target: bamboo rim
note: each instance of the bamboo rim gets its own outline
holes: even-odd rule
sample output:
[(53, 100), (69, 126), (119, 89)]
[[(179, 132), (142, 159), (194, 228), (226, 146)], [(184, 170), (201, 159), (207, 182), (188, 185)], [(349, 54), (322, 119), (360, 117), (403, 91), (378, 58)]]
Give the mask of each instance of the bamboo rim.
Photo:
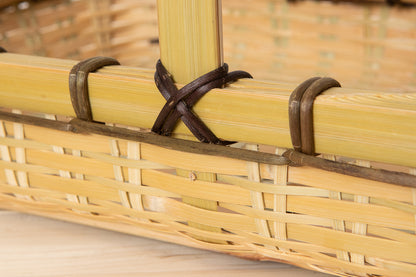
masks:
[(404, 173), (371, 168), (366, 168), (351, 164), (336, 162), (316, 157), (291, 150), (284, 152), (282, 156), (270, 153), (229, 147), (210, 144), (203, 144), (196, 142), (187, 140), (164, 137), (148, 132), (138, 131), (134, 131), (119, 127), (109, 126), (97, 123), (74, 119), (67, 123), (58, 121), (30, 116), (10, 113), (0, 111), (0, 119), (10, 121), (63, 131), (78, 133), (96, 134), (105, 136), (146, 143), (184, 152), (225, 157), (233, 159), (239, 159), (251, 162), (275, 165), (290, 165), (307, 166), (361, 178), (403, 186), (416, 188), (416, 176)]
[[(416, 115), (415, 111), (416, 93), (395, 93), (339, 88), (332, 88), (319, 96), (314, 104), (315, 152), (333, 154), (366, 160), (416, 167), (416, 160), (408, 157), (416, 156), (415, 125)], [(288, 124), (287, 104), (290, 92), (296, 85), (254, 80), (243, 80), (222, 89), (214, 89), (194, 106), (194, 110), (213, 132), (220, 138), (231, 141), (252, 142), (286, 148), (291, 148)], [(0, 58), (1, 80), (0, 97), (3, 107), (43, 113), (75, 116), (67, 91), (69, 70), (75, 62), (57, 59), (32, 57), (7, 53), (1, 53)], [(124, 125), (150, 128), (164, 101), (157, 91), (152, 78), (153, 70), (146, 70), (121, 66), (105, 67), (89, 76), (89, 90), (94, 119), (101, 122), (112, 122)], [(179, 123), (176, 134), (189, 139), (189, 133), (183, 125)], [(227, 109), (217, 103), (229, 103)]]

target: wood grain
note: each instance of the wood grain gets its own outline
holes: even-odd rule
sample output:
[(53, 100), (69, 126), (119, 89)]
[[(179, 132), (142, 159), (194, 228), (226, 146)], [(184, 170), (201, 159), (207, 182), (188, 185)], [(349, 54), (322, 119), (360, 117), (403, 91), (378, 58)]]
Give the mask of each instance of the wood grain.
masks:
[(149, 276), (255, 276), (263, 277), (272, 276), (289, 277), (293, 276), (302, 277), (323, 277), (328, 275), (297, 268), (285, 264), (249, 261), (226, 255), (123, 234), (93, 228), (14, 212), (0, 211), (0, 275), (5, 276)]
[(222, 38), (221, 1), (217, 0), (194, 1), (192, 0), (157, 0), (159, 31), (160, 59), (171, 74), (176, 82), (186, 84), (208, 72), (217, 68), (222, 65), (223, 61), (222, 46)]
[[(335, 154), (355, 158), (410, 166), (415, 168), (416, 160), (408, 157), (416, 156), (415, 120), (416, 94), (411, 92), (407, 93), (397, 93), (340, 88), (332, 88), (317, 98), (314, 105), (315, 148), (318, 153)], [(198, 115), (215, 134), (225, 140), (249, 142), (286, 147), (291, 147), (288, 124), (288, 114), (287, 110), (289, 94), (297, 85), (251, 80), (243, 80), (225, 89), (214, 89), (194, 106), (194, 110)], [(36, 112), (74, 116), (74, 112), (69, 98), (68, 85), (69, 70), (77, 62), (4, 53), (0, 57), (0, 84), (0, 101), (4, 107)], [(89, 86), (93, 115), (96, 121), (117, 123), (125, 125), (150, 128), (165, 101), (154, 84), (152, 70), (114, 66), (89, 75)], [(179, 124), (176, 133), (189, 138), (189, 132), (183, 124)]]

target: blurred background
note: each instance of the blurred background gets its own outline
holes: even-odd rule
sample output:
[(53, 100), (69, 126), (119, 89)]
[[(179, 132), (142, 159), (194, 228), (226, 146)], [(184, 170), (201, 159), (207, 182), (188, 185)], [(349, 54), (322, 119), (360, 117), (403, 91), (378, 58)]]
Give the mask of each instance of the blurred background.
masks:
[[(251, 72), (255, 78), (294, 83), (298, 83), (312, 76), (330, 76), (338, 80), (345, 87), (390, 91), (416, 91), (416, 7), (411, 4), (401, 4), (391, 5), (382, 0), (364, 1), (297, 1), (275, 0), (223, 0), (224, 59), (230, 66), (230, 70), (241, 69)], [(98, 55), (104, 55), (116, 58), (124, 65), (153, 68), (159, 56), (156, 0), (48, 0), (26, 1), (4, 0), (0, 2), (0, 45), (11, 52), (79, 60)]]

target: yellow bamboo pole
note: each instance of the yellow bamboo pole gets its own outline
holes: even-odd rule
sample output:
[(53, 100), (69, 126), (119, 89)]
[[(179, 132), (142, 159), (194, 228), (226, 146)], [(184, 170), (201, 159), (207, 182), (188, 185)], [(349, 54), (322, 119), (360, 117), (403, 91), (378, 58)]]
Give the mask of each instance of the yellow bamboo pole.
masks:
[[(416, 167), (416, 126), (416, 92), (398, 93), (341, 88), (332, 88), (317, 98), (314, 105), (314, 121), (316, 152), (334, 154), (365, 160), (370, 160)], [(255, 80), (243, 80), (224, 89), (215, 89), (208, 93), (194, 106), (194, 110), (213, 132), (219, 137), (227, 140), (249, 142), (286, 147), (291, 147), (288, 125), (287, 105), (290, 93), (298, 84), (285, 84)], [(76, 61), (36, 57), (6, 53), (1, 53), (0, 58), (0, 102), (2, 107), (19, 109), (26, 111), (74, 116), (74, 112), (70, 101), (68, 86), (69, 71)], [(150, 70), (120, 66), (113, 66), (89, 75), (89, 89), (94, 120), (150, 128), (165, 101), (156, 88), (153, 78), (154, 70)], [(190, 134), (185, 126), (181, 123), (176, 130), (176, 134)]]
[[(215, 0), (198, 1), (192, 0), (158, 0), (157, 4), (159, 27), (160, 52), (161, 60), (176, 82), (185, 84), (190, 82), (206, 73), (215, 69), (222, 65), (221, 18), (221, 0)], [(177, 175), (194, 180), (202, 180), (211, 182), (215, 182), (217, 177), (215, 173), (200, 172), (195, 172), (177, 169)], [(197, 207), (209, 210), (216, 211), (218, 207), (216, 201), (205, 200), (183, 196), (184, 203)], [(221, 233), (221, 228), (201, 224), (189, 221), (188, 224), (193, 227), (213, 232)], [(198, 239), (219, 243), (227, 243), (223, 241), (214, 240), (204, 237), (195, 237)]]
[(197, 1), (193, 0), (158, 0), (158, 11), (160, 56), (161, 60), (176, 82), (185, 84), (214, 69), (218, 68), (223, 63), (222, 44), (221, 15), (221, 0), (215, 0)]

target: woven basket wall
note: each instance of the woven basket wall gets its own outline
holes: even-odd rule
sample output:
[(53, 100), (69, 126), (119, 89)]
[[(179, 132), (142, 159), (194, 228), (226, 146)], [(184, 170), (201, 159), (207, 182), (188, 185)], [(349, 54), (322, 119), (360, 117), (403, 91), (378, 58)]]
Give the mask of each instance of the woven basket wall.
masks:
[[(328, 2), (298, 1), (289, 3), (282, 0), (225, 0), (223, 4), (224, 46), (225, 60), (231, 67), (249, 71), (258, 79), (264, 79), (298, 83), (312, 75), (329, 75), (339, 80), (344, 86), (368, 89), (378, 89), (394, 91), (416, 91), (416, 43), (415, 28), (416, 8), (404, 6), (389, 6), (381, 1), (363, 3), (363, 1), (334, 3)], [(154, 0), (133, 1), (129, 0), (53, 0), (51, 1), (29, 1), (4, 8), (0, 14), (0, 44), (11, 52), (61, 58), (82, 59), (96, 55), (113, 56), (125, 65), (153, 68), (159, 56), (157, 40), (157, 19)]]
[[(0, 132), (2, 158), (0, 176), (0, 208), (11, 209), (167, 241), (226, 253), (251, 259), (268, 260), (289, 263), (312, 270), (343, 276), (414, 276), (416, 265), (415, 209), (416, 189), (353, 177), (308, 167), (289, 167), (285, 165), (270, 165), (227, 158), (181, 152), (150, 144), (96, 135), (80, 135), (12, 122), (2, 121)], [(201, 208), (192, 204), (192, 198), (205, 201)], [(370, 167), (368, 162), (350, 160), (350, 162)]]
[[(117, 123), (97, 124), (93, 128), (119, 130), (104, 134), (78, 123), (73, 133), (66, 114), (53, 115), (16, 110), (0, 105), (0, 204), (0, 208), (11, 209), (216, 251), (252, 259), (285, 262), (313, 270), (341, 276), (416, 276), (416, 183), (400, 185), (337, 173), (308, 166), (296, 166), (286, 163), (253, 161), (224, 155), (195, 153), (187, 142), (172, 141), (168, 146), (134, 137), (116, 137), (115, 132), (135, 132), (146, 137), (150, 133), (137, 127), (120, 130)], [(267, 1), (225, 0), (223, 4), (224, 42), (225, 60), (232, 68), (249, 70), (255, 77), (297, 83), (314, 74), (335, 76), (344, 86), (396, 91), (416, 91), (416, 8), (397, 6), (391, 7), (379, 2), (366, 4), (298, 1), (294, 3), (274, 0)], [(0, 45), (10, 52), (78, 60), (97, 55), (113, 56), (125, 65), (152, 68), (147, 70), (129, 68), (117, 69), (107, 68), (104, 73), (114, 79), (118, 77), (151, 79), (155, 62), (159, 58), (155, 1), (99, 0), (30, 1), (3, 5), (0, 14)], [(327, 154), (321, 154), (325, 160), (416, 175), (413, 156), (402, 164), (390, 165)], [(279, 156), (286, 150), (276, 146), (239, 143), (236, 147)], [(55, 122), (55, 128), (46, 128), (20, 118), (19, 113)], [(54, 66), (68, 74), (75, 61), (48, 60), (49, 71)], [(270, 81), (241, 85), (252, 91), (258, 86), (272, 86)], [(45, 60), (34, 57), (32, 62), (39, 67)], [(24, 58), (3, 53), (10, 61)]]

